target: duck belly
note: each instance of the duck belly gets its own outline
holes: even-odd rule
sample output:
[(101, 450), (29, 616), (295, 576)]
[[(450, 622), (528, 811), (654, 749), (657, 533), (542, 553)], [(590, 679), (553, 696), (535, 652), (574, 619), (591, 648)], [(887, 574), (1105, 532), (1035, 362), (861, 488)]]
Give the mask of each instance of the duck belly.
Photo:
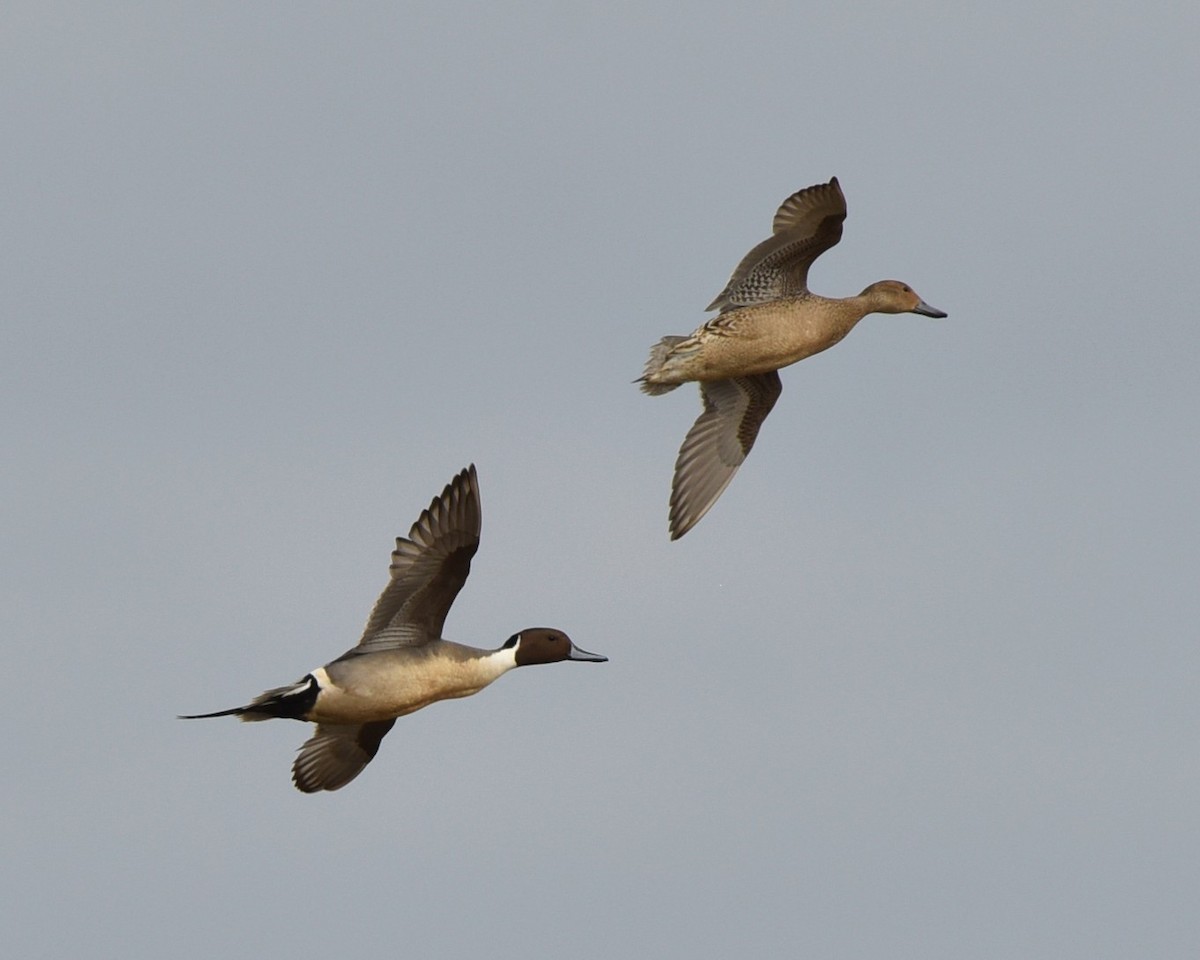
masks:
[(459, 698), (474, 694), (494, 680), (496, 675), (490, 671), (479, 670), (476, 664), (419, 661), (398, 665), (392, 669), (379, 669), (379, 664), (367, 664), (360, 670), (352, 659), (314, 672), (321, 688), (308, 720), (329, 723), (363, 723), (404, 716), (440, 700)]

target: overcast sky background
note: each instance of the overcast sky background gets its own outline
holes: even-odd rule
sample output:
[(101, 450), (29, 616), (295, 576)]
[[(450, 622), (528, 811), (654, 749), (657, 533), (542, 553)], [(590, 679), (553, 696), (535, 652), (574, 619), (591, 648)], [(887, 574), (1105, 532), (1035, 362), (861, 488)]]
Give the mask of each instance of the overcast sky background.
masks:
[[(0, 255), (4, 689), (3, 937), (12, 957), (477, 956), (481, 957), (1193, 958), (1200, 953), (1198, 358), (1194, 296), (1200, 252), (1200, 8), (1191, 2), (1066, 4), (439, 3), (8, 3), (0, 17)], [(555, 625), (611, 662), (520, 670), (478, 695), (400, 720), (368, 771), (341, 793), (303, 797), (288, 776), (306, 725), (176, 722), (174, 714), (226, 708), (300, 676), (353, 644), (384, 581), (391, 542), (468, 461), (478, 464), (484, 509), (483, 547), (446, 627), (449, 638), (492, 647), (523, 626)], [(651, 399), (631, 385), (657, 337), (689, 332), (789, 192), (839, 176), (850, 206), (843, 241), (812, 269), (814, 290), (844, 297), (883, 277), (902, 279), (951, 317), (871, 316), (839, 347), (783, 372), (784, 392), (740, 475), (695, 531), (669, 544), (666, 506), (674, 455), (700, 404), (693, 387)]]

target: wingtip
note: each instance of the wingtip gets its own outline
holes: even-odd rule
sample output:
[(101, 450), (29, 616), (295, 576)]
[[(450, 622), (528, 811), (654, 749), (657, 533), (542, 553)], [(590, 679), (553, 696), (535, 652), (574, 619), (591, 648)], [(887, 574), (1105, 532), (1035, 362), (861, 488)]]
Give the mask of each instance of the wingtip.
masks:
[(455, 500), (457, 496), (467, 495), (479, 500), (479, 487), (476, 467), (473, 461), (456, 473), (445, 486), (440, 494), (432, 499), (430, 505), (422, 515), (422, 519), (426, 513), (433, 515)]
[[(675, 542), (681, 539), (695, 527), (715, 502), (715, 498), (696, 514), (689, 516), (672, 515), (669, 520), (669, 542)], [(680, 514), (685, 509), (681, 505)]]

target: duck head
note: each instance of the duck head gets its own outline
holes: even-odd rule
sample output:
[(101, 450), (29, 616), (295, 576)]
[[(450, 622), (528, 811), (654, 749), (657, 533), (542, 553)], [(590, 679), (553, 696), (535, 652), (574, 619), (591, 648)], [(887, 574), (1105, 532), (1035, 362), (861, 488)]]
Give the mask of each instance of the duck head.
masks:
[(907, 284), (897, 280), (883, 280), (872, 284), (863, 290), (860, 296), (868, 301), (872, 312), (897, 314), (909, 312), (935, 318), (947, 318), (947, 314), (929, 305)]
[(589, 662), (607, 662), (607, 657), (587, 652), (576, 646), (564, 632), (551, 628), (529, 628), (515, 634), (504, 644), (505, 648), (515, 647), (515, 662), (517, 666), (558, 662), (566, 660)]

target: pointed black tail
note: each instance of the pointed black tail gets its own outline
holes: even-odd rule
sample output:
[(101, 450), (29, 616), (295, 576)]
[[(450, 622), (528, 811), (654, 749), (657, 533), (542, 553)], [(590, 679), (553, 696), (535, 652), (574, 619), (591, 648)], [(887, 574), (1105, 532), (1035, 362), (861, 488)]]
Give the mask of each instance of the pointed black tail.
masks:
[(319, 691), (319, 686), (313, 674), (309, 674), (291, 686), (269, 689), (246, 706), (197, 715), (180, 715), (178, 719), (201, 719), (235, 715), (244, 721), (259, 721), (277, 718), (304, 719), (314, 705)]
[(178, 715), (176, 719), (199, 719), (235, 715), (241, 715), (248, 707), (239, 707), (226, 710), (196, 715)]

